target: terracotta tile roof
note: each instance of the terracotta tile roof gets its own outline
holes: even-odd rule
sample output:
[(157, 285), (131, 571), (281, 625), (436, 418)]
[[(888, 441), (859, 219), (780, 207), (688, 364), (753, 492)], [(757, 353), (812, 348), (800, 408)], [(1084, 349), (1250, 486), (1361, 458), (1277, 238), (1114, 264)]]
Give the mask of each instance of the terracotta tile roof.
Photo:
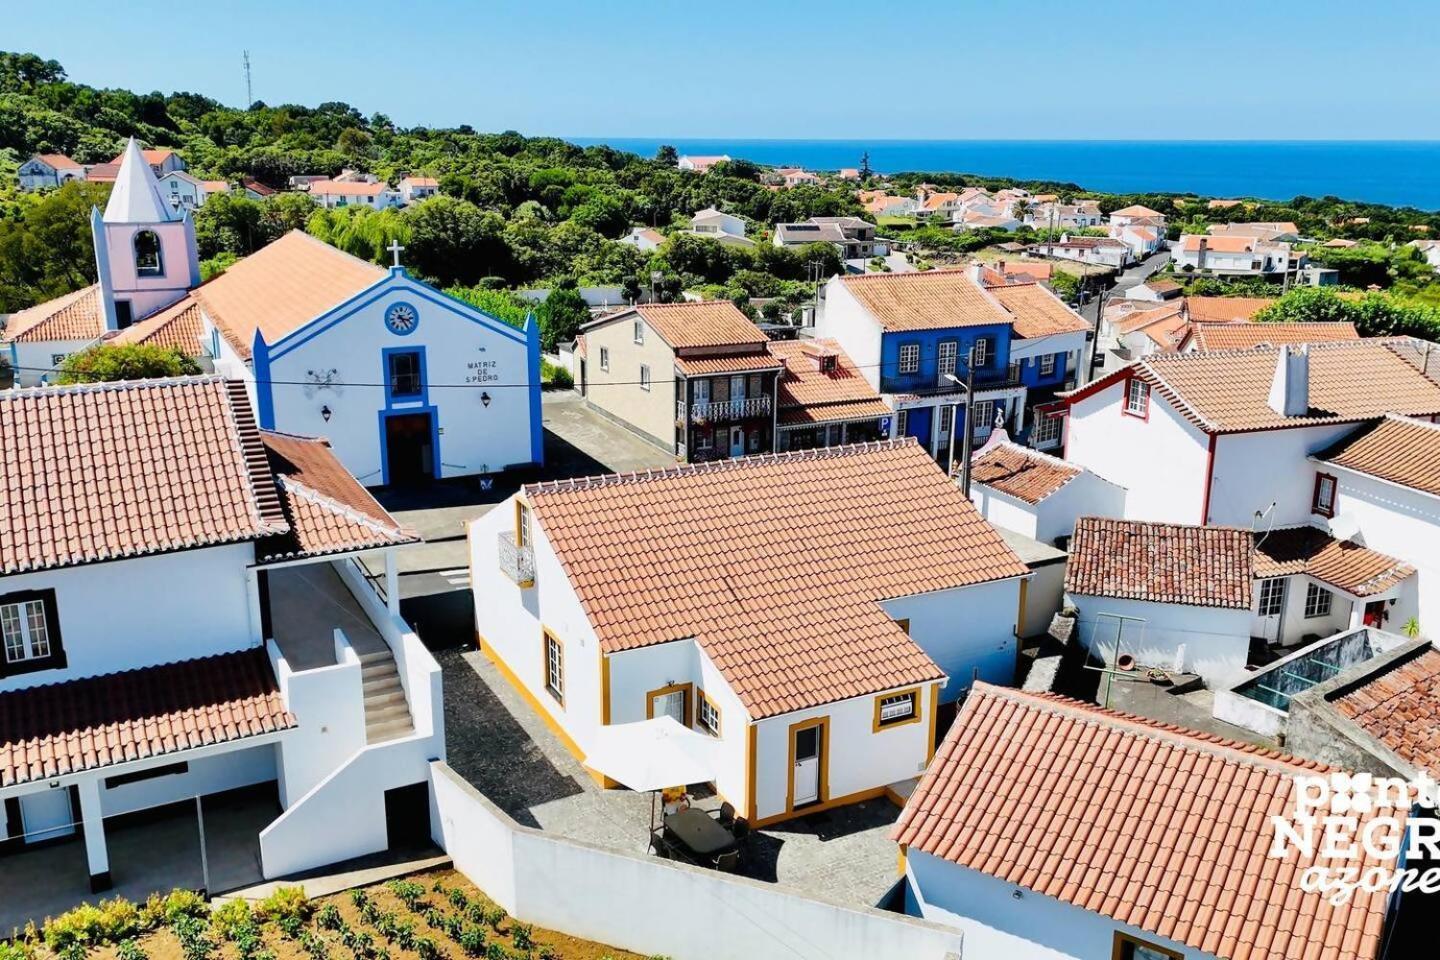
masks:
[(277, 192), (274, 188), (251, 178), (242, 178), (241, 184), (244, 189), (251, 191), (263, 197), (274, 196)]
[(1014, 332), (1019, 337), (1029, 339), (1061, 334), (1087, 331), (1091, 327), (1087, 321), (1063, 303), (1047, 289), (1033, 282), (1025, 283), (1012, 283), (987, 289), (1010, 315)]
[(1329, 768), (1248, 745), (1059, 697), (1005, 689), (977, 682), (891, 834), (913, 854), (919, 851), (1172, 940), (1206, 954), (1237, 960), (1372, 960), (1379, 955), (1389, 890), (1360, 894), (1342, 905), (1332, 905), (1325, 893), (1304, 893), (1298, 883), (1305, 867), (1394, 866), (1391, 862), (1267, 855), (1275, 834), (1271, 818), (1293, 808), (1294, 776), (1327, 772)]
[(388, 184), (383, 181), (370, 182), (366, 181), (344, 181), (323, 180), (311, 182), (308, 189), (312, 195), (316, 194), (334, 196), (377, 196), (389, 189)]
[(78, 162), (63, 154), (55, 153), (43, 153), (35, 155), (55, 170), (70, 169), (76, 169), (82, 166)]
[(1339, 541), (1318, 528), (1302, 526), (1277, 529), (1257, 537), (1254, 559), (1254, 578), (1266, 578), (1304, 574), (1358, 597), (1372, 596), (1387, 591), (1416, 573), (1415, 568), (1408, 563), (1350, 541)]
[(290, 232), (255, 253), (239, 261), (191, 294), (241, 357), (250, 358), (255, 331), (259, 330), (270, 345), (387, 276), (385, 270), (345, 253), (298, 230)]
[[(696, 348), (753, 345), (758, 350), (763, 349), (767, 339), (757, 326), (728, 300), (637, 305), (632, 309), (675, 350)], [(608, 321), (620, 316), (627, 316), (633, 311), (622, 311), (604, 319)]]
[(264, 539), (257, 546), (257, 557), (263, 561), (319, 556), (420, 542), (418, 534), (401, 526), (355, 479), (336, 458), (327, 440), (262, 430), (260, 435), (268, 456), (268, 462), (278, 484), (283, 510), (291, 528), (287, 533)]
[(252, 650), (134, 670), (0, 694), (0, 788), (13, 786), (293, 728), (298, 723), (286, 709), (264, 650)]
[(1064, 461), (1010, 442), (998, 442), (984, 446), (972, 459), (971, 477), (973, 481), (990, 487), (1030, 504), (1037, 504), (1083, 473), (1082, 469)]
[(1142, 329), (1152, 324), (1173, 318), (1179, 318), (1183, 321), (1183, 306), (1177, 302), (1151, 308), (1133, 311), (1112, 321), (1112, 324), (1120, 334), (1127, 335)]
[(1315, 455), (1316, 460), (1359, 472), (1440, 497), (1440, 426), (1404, 417), (1389, 416), (1384, 419), (1360, 429)]
[[(167, 148), (159, 148), (157, 149), (143, 149), (140, 151), (146, 163), (153, 165), (158, 165), (163, 163), (171, 156), (175, 154), (174, 150)], [(124, 157), (123, 151), (110, 162), (118, 166), (121, 163)]]
[(120, 167), (119, 163), (92, 164), (86, 171), (86, 180), (90, 182), (113, 182), (117, 179)]
[(1234, 297), (1190, 296), (1185, 299), (1185, 304), (1192, 320), (1199, 322), (1250, 320), (1263, 309), (1276, 303), (1276, 298), (1258, 297)]
[(839, 279), (846, 290), (888, 331), (939, 329), (980, 325), (1006, 325), (1012, 322), (1013, 316), (962, 270), (937, 271), (847, 276)]
[(1264, 345), (1248, 350), (1156, 355), (1139, 360), (1068, 395), (1069, 403), (1133, 376), (1146, 381), (1184, 416), (1209, 433), (1291, 428), (1374, 419), (1392, 413), (1420, 416), (1440, 415), (1440, 387), (1404, 359), (1396, 349), (1401, 344), (1381, 339), (1312, 343), (1308, 346), (1310, 411), (1307, 416), (1285, 417), (1267, 403), (1277, 364), (1277, 348)]
[(1039, 281), (1048, 281), (1053, 277), (1054, 265), (1046, 262), (1004, 260), (995, 262), (994, 267), (1000, 273), (1005, 276), (1026, 277)]
[(198, 377), (0, 391), (0, 471), (0, 575), (159, 552), (250, 540), (288, 529), (243, 385), (216, 377)]
[(1064, 588), (1069, 594), (1202, 606), (1250, 609), (1252, 590), (1252, 536), (1249, 530), (1214, 526), (1206, 527), (1089, 517), (1078, 519), (1071, 543)]
[(199, 302), (191, 296), (186, 296), (181, 301), (114, 334), (107, 342), (115, 344), (149, 344), (179, 350), (187, 356), (198, 356), (202, 353), (199, 341), (203, 331), (203, 317)]
[(1195, 324), (1194, 337), (1199, 350), (1224, 350), (1247, 349), (1263, 344), (1277, 345), (1361, 339), (1351, 322), (1290, 323), (1220, 322)]
[(1440, 775), (1440, 651), (1427, 644), (1409, 655), (1369, 674), (1361, 683), (1346, 690), (1330, 702), (1336, 710), (1407, 763), (1434, 776)]
[(745, 458), (648, 472), (532, 485), (524, 488), (536, 519), (563, 566), (606, 654), (693, 636), (722, 673), (755, 719), (939, 678), (942, 672), (879, 605), (878, 600), (1025, 575), (1027, 568), (918, 444), (908, 439)]
[(1160, 293), (1166, 293), (1182, 289), (1181, 284), (1173, 280), (1165, 279), (1152, 279), (1144, 281), (1144, 285), (1151, 290)]
[(413, 186), (420, 187), (438, 187), (438, 180), (432, 177), (420, 176), (408, 176), (399, 181), (402, 183), (408, 183)]
[(1134, 218), (1139, 217), (1159, 217), (1163, 216), (1161, 213), (1145, 206), (1137, 204), (1125, 207), (1115, 211), (1110, 214), (1112, 218), (1117, 216)]
[(936, 210), (945, 205), (959, 200), (959, 195), (954, 193), (946, 192), (932, 194), (925, 199), (922, 208), (926, 210)]
[[(890, 416), (893, 412), (881, 399), (835, 340), (823, 338), (803, 341), (776, 341), (768, 344), (769, 353), (785, 364), (779, 383), (779, 421), (786, 425), (865, 419)], [(821, 370), (820, 358), (833, 358), (834, 369)]]
[(1207, 236), (1188, 234), (1181, 237), (1181, 249), (1187, 252), (1199, 252), (1202, 241), (1208, 251), (1224, 253), (1247, 253), (1255, 251), (1258, 241), (1255, 237), (1232, 235), (1213, 235)]
[(6, 342), (26, 342), (96, 340), (105, 332), (99, 285), (92, 285), (15, 313), (9, 319), (0, 336)]
[(688, 376), (712, 375), (734, 372), (748, 372), (768, 370), (775, 370), (778, 366), (777, 360), (765, 352), (755, 353), (748, 352), (731, 354), (713, 354), (702, 356), (677, 356), (674, 361), (675, 367)]

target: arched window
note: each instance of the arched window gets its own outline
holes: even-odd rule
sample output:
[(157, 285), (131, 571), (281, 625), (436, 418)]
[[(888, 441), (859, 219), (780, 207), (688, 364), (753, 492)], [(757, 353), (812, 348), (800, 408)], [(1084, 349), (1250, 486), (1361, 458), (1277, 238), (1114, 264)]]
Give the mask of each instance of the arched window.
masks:
[(135, 235), (133, 242), (136, 273), (141, 277), (163, 275), (163, 267), (160, 240), (155, 232), (148, 230), (142, 230)]

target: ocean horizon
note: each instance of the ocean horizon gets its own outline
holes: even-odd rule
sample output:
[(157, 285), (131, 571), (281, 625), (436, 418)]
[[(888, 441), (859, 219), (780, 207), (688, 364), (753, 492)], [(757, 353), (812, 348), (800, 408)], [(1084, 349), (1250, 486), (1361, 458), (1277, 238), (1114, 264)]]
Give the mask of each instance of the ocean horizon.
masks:
[(1440, 141), (1348, 141), (1284, 140), (1266, 141), (1024, 140), (817, 140), (693, 138), (565, 137), (584, 146), (602, 144), (648, 156), (667, 143), (683, 154), (724, 154), (764, 164), (801, 166), (821, 171), (859, 166), (862, 154), (868, 152), (871, 168), (881, 173), (934, 172), (1074, 183), (1085, 189), (1114, 193), (1163, 192), (1194, 193), (1212, 197), (1248, 197), (1273, 200), (1323, 196), (1432, 210), (1440, 209)]

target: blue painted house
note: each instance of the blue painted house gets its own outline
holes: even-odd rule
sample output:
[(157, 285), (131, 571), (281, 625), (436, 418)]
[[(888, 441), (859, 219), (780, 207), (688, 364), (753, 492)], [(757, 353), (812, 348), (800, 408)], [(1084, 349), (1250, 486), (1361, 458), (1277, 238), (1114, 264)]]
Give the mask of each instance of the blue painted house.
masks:
[[(891, 435), (916, 437), (941, 462), (958, 457), (966, 424), (972, 423), (974, 441), (984, 441), (996, 424), (1003, 424), (1012, 435), (1025, 435), (1031, 426), (1030, 398), (1049, 399), (1072, 378), (1085, 349), (1088, 324), (1047, 289), (1033, 282), (988, 282), (985, 271), (960, 270), (836, 277), (827, 284), (816, 326), (816, 335), (835, 338), (895, 412)], [(974, 398), (968, 400), (963, 384), (973, 366)]]

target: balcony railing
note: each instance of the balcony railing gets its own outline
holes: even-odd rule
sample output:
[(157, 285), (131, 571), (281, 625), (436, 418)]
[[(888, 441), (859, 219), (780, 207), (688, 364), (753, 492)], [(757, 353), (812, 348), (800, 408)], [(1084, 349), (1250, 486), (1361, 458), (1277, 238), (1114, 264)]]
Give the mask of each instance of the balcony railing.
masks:
[(742, 419), (752, 417), (768, 415), (771, 409), (771, 399), (767, 394), (757, 397), (693, 404), (689, 410), (689, 419), (691, 423), (702, 423)]
[(500, 532), (498, 536), (498, 550), (499, 564), (503, 573), (519, 585), (527, 587), (534, 585), (535, 573), (533, 549), (516, 545), (513, 532)]

